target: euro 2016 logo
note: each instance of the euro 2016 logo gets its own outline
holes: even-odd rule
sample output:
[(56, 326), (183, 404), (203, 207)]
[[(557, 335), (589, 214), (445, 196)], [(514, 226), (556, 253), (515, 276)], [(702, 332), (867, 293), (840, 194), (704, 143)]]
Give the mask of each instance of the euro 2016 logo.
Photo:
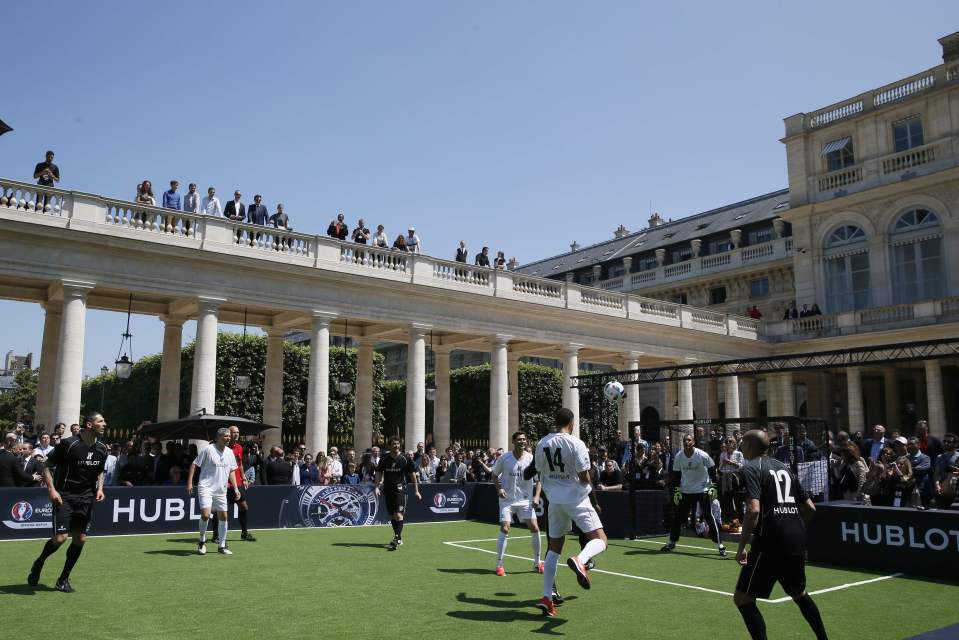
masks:
[(12, 506), (11, 511), (12, 518), (16, 522), (22, 522), (30, 520), (33, 514), (33, 508), (31, 503), (26, 501), (19, 501)]
[(434, 495), (433, 501), (436, 508), (444, 508), (447, 503), (447, 499), (445, 494), (441, 493), (438, 493)]
[(435, 513), (457, 513), (465, 507), (466, 503), (466, 495), (461, 489), (454, 489), (436, 493), (433, 498), (433, 505), (429, 509)]

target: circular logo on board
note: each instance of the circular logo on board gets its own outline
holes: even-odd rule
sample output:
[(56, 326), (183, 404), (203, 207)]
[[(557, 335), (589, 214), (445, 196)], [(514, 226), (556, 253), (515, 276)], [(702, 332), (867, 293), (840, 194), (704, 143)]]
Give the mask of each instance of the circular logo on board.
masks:
[(17, 522), (29, 521), (33, 514), (33, 508), (31, 503), (26, 501), (19, 501), (12, 506), (11, 513), (13, 520)]

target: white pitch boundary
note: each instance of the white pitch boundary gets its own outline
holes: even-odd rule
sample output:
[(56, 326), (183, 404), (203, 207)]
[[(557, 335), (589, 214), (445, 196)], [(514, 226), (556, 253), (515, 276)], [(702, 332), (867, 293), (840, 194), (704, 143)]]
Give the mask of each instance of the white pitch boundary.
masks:
[[(593, 568), (592, 572), (599, 573), (648, 582), (683, 588), (731, 597), (734, 593), (699, 586), (647, 577)], [(903, 573), (895, 573), (868, 579), (839, 585), (808, 592), (812, 596), (861, 586), (900, 577)], [(487, 542), (496, 542), (499, 538), (480, 539), (456, 541), (444, 541), (443, 544), (464, 549), (496, 555), (496, 551), (470, 546), (464, 543)], [(792, 601), (792, 597), (786, 596), (775, 599), (757, 599), (761, 602), (768, 604), (782, 604)], [(678, 544), (675, 546), (712, 551), (711, 547)], [(531, 558), (507, 553), (503, 556), (516, 559), (531, 561)], [(519, 536), (510, 535), (511, 539), (531, 538), (531, 535)], [(638, 542), (653, 544), (662, 544), (649, 540), (634, 540)]]

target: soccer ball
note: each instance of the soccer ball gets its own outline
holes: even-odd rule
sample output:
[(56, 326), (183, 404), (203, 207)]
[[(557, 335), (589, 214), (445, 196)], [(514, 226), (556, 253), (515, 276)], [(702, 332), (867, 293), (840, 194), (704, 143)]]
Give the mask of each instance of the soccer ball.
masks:
[(624, 387), (619, 381), (614, 380), (607, 383), (606, 384), (603, 391), (605, 396), (608, 401), (612, 402), (625, 397), (626, 395)]

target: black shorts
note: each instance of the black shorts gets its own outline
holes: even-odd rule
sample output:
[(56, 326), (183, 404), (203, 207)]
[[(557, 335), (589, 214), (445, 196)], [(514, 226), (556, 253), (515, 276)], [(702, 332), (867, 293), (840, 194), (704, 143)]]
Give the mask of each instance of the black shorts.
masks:
[(747, 565), (742, 567), (736, 587), (737, 591), (745, 593), (754, 598), (764, 599), (769, 597), (777, 580), (789, 595), (799, 595), (806, 589), (805, 558), (801, 555), (783, 555), (762, 551), (754, 553), (750, 552), (747, 557)]
[(84, 533), (88, 532), (92, 521), (92, 513), (94, 501), (93, 496), (73, 496), (62, 494), (63, 504), (59, 507), (54, 506), (53, 522), (55, 535), (79, 531)]
[[(236, 490), (232, 486), (228, 486), (227, 491), (227, 500), (229, 505), (235, 504), (238, 501), (236, 497)], [(241, 493), (240, 501), (245, 501), (246, 499), (245, 492)]]
[(404, 514), (407, 500), (405, 489), (400, 488), (385, 491), (385, 499), (387, 510), (390, 515)]

